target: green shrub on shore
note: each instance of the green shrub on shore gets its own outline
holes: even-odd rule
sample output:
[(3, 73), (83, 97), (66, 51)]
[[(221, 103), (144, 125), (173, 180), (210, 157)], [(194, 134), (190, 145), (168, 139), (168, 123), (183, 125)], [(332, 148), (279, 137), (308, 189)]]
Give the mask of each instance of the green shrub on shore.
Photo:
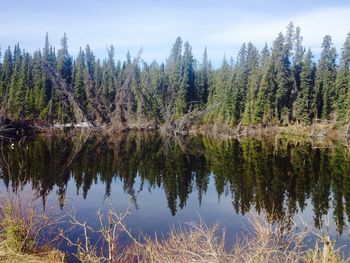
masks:
[[(43, 211), (37, 207), (33, 199), (26, 196), (11, 194), (0, 196), (0, 256), (1, 262), (7, 262), (6, 258), (11, 255), (19, 260), (8, 261), (11, 262), (26, 262), (21, 259), (26, 258), (32, 258), (34, 262), (38, 262), (36, 258), (44, 259), (45, 258), (63, 258), (63, 253), (60, 252), (54, 249), (50, 244), (54, 237), (51, 238), (51, 230), (55, 227), (59, 220), (55, 213), (48, 211), (50, 210)], [(51, 260), (47, 262), (60, 262), (63, 260), (53, 261)], [(31, 260), (27, 262), (32, 262)]]

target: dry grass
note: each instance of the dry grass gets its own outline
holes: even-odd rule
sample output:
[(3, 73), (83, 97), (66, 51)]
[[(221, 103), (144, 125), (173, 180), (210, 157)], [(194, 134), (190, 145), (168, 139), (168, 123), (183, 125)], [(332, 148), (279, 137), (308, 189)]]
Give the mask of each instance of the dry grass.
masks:
[(159, 240), (158, 238), (152, 239), (148, 238), (143, 248), (143, 253), (141, 253), (139, 258), (140, 262), (204, 262), (231, 262), (233, 258), (231, 254), (227, 253), (225, 249), (224, 235), (219, 238), (217, 234), (218, 227), (216, 225), (210, 228), (209, 228), (202, 222), (198, 224), (188, 224), (189, 229), (185, 230), (182, 229), (178, 230), (172, 229), (167, 239), (163, 240)]
[[(227, 250), (225, 246), (225, 231), (216, 225), (209, 227), (201, 220), (197, 223), (189, 223), (186, 227), (178, 229), (171, 228), (167, 238), (161, 237), (152, 238), (143, 236), (143, 243), (134, 238), (124, 224), (125, 217), (129, 214), (129, 210), (120, 214), (112, 209), (105, 215), (98, 211), (97, 218), (99, 225), (98, 229), (93, 229), (85, 222), (78, 221), (73, 212), (66, 218), (72, 226), (80, 228), (83, 234), (77, 241), (70, 240), (66, 232), (60, 231), (60, 237), (76, 249), (75, 257), (81, 262), (112, 263), (133, 262), (146, 263), (175, 263), (179, 262), (194, 263), (280, 263), (284, 262), (297, 263), (301, 262), (310, 263), (338, 263), (349, 262), (341, 258), (340, 251), (334, 249), (334, 242), (330, 240), (329, 236), (316, 234), (319, 238), (313, 250), (306, 248), (309, 236), (313, 234), (308, 227), (298, 228), (296, 224), (272, 222), (265, 214), (250, 213), (249, 221), (244, 238), (237, 241), (231, 250)], [(0, 253), (0, 262), (65, 262), (64, 254), (56, 250), (51, 246), (40, 246), (39, 241), (57, 221), (51, 215), (37, 211), (30, 199), (17, 197), (0, 198), (0, 228), (1, 232)], [(119, 237), (124, 232), (130, 237), (132, 244), (126, 248), (122, 248)], [(91, 242), (91, 233), (99, 234), (100, 238), (95, 244)]]
[(255, 213), (250, 215), (250, 225), (246, 237), (236, 243), (233, 249), (229, 253), (225, 249), (224, 235), (218, 236), (218, 228), (216, 225), (212, 227), (208, 228), (201, 220), (199, 224), (189, 224), (189, 231), (171, 231), (169, 238), (161, 240), (155, 239), (147, 239), (142, 250), (139, 254), (138, 262), (167, 263), (183, 262), (194, 263), (264, 263), (270, 262), (273, 263), (287, 262), (294, 263), (304, 262), (309, 263), (336, 263), (347, 262), (342, 260), (339, 251), (334, 249), (334, 247), (328, 236), (324, 236), (324, 239), (317, 243), (315, 249), (309, 250), (305, 248), (305, 241), (310, 232), (309, 228), (298, 229), (296, 225), (287, 225), (283, 223), (271, 224), (266, 217)]
[(61, 252), (57, 250), (51, 250), (44, 252), (33, 254), (27, 254), (13, 253), (13, 251), (8, 250), (8, 249), (2, 242), (0, 245), (0, 262), (3, 263), (41, 263), (45, 262), (50, 263), (61, 263), (65, 262), (65, 255)]

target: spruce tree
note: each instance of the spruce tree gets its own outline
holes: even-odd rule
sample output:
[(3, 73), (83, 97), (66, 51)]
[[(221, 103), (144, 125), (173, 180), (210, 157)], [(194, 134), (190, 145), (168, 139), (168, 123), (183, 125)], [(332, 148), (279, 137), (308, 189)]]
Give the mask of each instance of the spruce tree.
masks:
[(291, 73), (289, 55), (290, 55), (291, 45), (289, 38), (288, 38), (285, 44), (285, 40), (282, 34), (280, 33), (278, 38), (274, 41), (272, 49), (272, 61), (273, 73), (274, 77), (272, 81), (274, 82), (272, 93), (274, 89), (276, 91), (275, 104), (275, 114), (277, 119), (283, 122), (289, 122), (289, 117), (290, 111), (288, 107), (289, 106), (289, 102), (291, 90)]
[(300, 29), (301, 28), (297, 27), (295, 32), (295, 36), (294, 38), (295, 42), (294, 47), (294, 53), (292, 65), (292, 72), (293, 84), (291, 92), (290, 101), (289, 107), (292, 108), (295, 101), (300, 90), (301, 81), (301, 77), (303, 58), (305, 51), (303, 46), (302, 45), (302, 38), (300, 34)]
[(190, 106), (192, 106), (198, 103), (195, 84), (194, 60), (193, 59), (191, 48), (187, 41), (184, 45), (184, 52), (182, 60), (182, 73), (180, 86), (179, 90), (177, 94), (176, 107), (176, 113), (180, 115), (186, 113)]
[(6, 99), (9, 87), (13, 69), (12, 53), (10, 47), (7, 47), (9, 48), (5, 51), (0, 73), (0, 100), (3, 104), (3, 106), (5, 102), (4, 100)]
[(15, 89), (14, 97), (13, 106), (15, 110), (14, 115), (20, 119), (24, 119), (26, 114), (26, 113), (30, 113), (26, 110), (26, 103), (31, 103), (32, 99), (29, 83), (30, 79), (29, 78), (29, 55), (28, 53), (24, 53), (22, 61), (20, 67), (19, 72), (19, 76), (17, 80), (16, 91)]
[[(166, 65), (169, 84), (168, 92), (169, 96), (169, 107), (173, 108), (173, 112), (178, 116), (185, 112), (186, 106), (184, 102), (186, 94), (181, 94), (180, 89), (182, 74), (182, 39), (178, 36), (173, 46), (170, 55), (167, 61), (167, 65)], [(178, 96), (182, 96), (181, 98)]]
[(244, 105), (246, 97), (246, 93), (248, 77), (249, 71), (248, 73), (247, 54), (247, 47), (245, 43), (241, 47), (237, 58), (237, 62), (235, 68), (233, 83), (232, 100), (232, 121), (235, 125), (238, 123), (244, 110)]
[(232, 69), (225, 56), (221, 66), (216, 72), (215, 77), (213, 85), (214, 89), (209, 99), (208, 106), (210, 110), (208, 119), (216, 121), (221, 121), (230, 124), (231, 118), (231, 104), (233, 80)]
[(33, 68), (32, 70), (33, 80), (34, 112), (35, 116), (44, 117), (40, 114), (44, 111), (46, 104), (46, 79), (47, 77), (41, 63), (42, 59), (42, 55), (40, 51), (36, 51), (34, 54), (33, 59)]
[(45, 41), (43, 51), (43, 58), (46, 63), (49, 63), (51, 60), (51, 46), (50, 46), (48, 33), (46, 33), (45, 37)]
[(336, 67), (336, 51), (332, 44), (332, 40), (331, 36), (327, 35), (323, 38), (322, 49), (317, 69), (316, 80), (316, 88), (313, 105), (314, 111), (317, 118), (322, 118), (326, 119), (330, 118), (331, 113), (334, 101), (335, 89)]
[(85, 58), (86, 62), (85, 62), (88, 73), (90, 78), (93, 79), (95, 74), (95, 57), (92, 51), (91, 50), (89, 45), (87, 45), (85, 49)]
[(18, 46), (19, 45), (15, 45), (14, 52), (14, 58), (13, 62), (14, 64), (13, 69), (13, 73), (11, 77), (9, 88), (9, 94), (6, 108), (10, 110), (11, 115), (17, 118), (19, 114), (19, 108), (17, 108), (18, 104), (18, 102), (16, 105), (16, 100), (19, 98), (16, 98), (17, 90), (19, 86), (19, 78), (21, 70), (22, 58), (21, 51)]
[(254, 109), (260, 82), (260, 75), (259, 58), (259, 54), (258, 50), (254, 47), (252, 43), (248, 43), (247, 50), (247, 65), (248, 75), (246, 92), (245, 99), (244, 109), (242, 117), (242, 123), (246, 125), (253, 123), (254, 115)]
[(306, 54), (302, 63), (302, 69), (300, 77), (300, 88), (298, 92), (296, 100), (294, 104), (294, 110), (293, 114), (296, 120), (304, 124), (310, 124), (311, 120), (311, 109), (313, 98), (312, 99), (313, 94), (313, 90), (315, 83), (315, 76), (316, 68), (314, 63), (312, 60), (313, 55), (310, 49), (309, 49)]
[(71, 84), (72, 80), (72, 59), (70, 55), (69, 54), (68, 50), (67, 37), (65, 32), (64, 35), (62, 39), (61, 40), (61, 48), (58, 50), (57, 55), (57, 70), (65, 81), (68, 83), (66, 84)]
[(350, 62), (350, 33), (348, 33), (347, 37), (344, 44), (342, 48), (341, 59), (340, 65), (336, 80), (336, 112), (337, 120), (343, 122), (350, 122), (350, 82), (349, 80), (350, 76), (349, 72)]
[(84, 53), (80, 47), (80, 49), (79, 54), (75, 62), (74, 71), (74, 94), (78, 101), (79, 101), (81, 105), (85, 106), (86, 104), (86, 93), (84, 83), (84, 77), (85, 61), (85, 57)]
[(197, 90), (198, 100), (201, 105), (205, 105), (207, 103), (208, 97), (208, 93), (209, 89), (210, 81), (211, 70), (210, 63), (208, 60), (207, 52), (207, 48), (205, 48), (202, 58), (202, 61), (199, 67), (198, 73), (196, 78), (197, 82), (196, 87), (197, 85)]

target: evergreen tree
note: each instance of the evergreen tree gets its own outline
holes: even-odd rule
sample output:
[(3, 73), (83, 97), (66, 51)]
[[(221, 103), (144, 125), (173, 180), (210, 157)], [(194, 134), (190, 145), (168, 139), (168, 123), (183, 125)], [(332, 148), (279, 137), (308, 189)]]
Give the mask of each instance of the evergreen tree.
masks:
[(209, 96), (208, 106), (212, 110), (210, 110), (208, 119), (211, 120), (215, 119), (219, 121), (223, 121), (229, 124), (231, 120), (231, 108), (230, 106), (232, 102), (231, 100), (232, 96), (232, 88), (233, 84), (232, 77), (233, 79), (232, 73), (232, 69), (227, 60), (225, 56), (221, 66), (216, 72), (215, 77), (213, 85), (214, 89), (210, 97)]
[(271, 57), (272, 61), (273, 73), (274, 77), (272, 82), (276, 84), (274, 88), (276, 92), (275, 111), (276, 116), (280, 121), (287, 122), (289, 121), (289, 102), (291, 90), (291, 76), (290, 61), (289, 59), (291, 47), (290, 38), (289, 34), (293, 34), (290, 31), (287, 35), (286, 43), (284, 43), (285, 40), (282, 34), (275, 40), (273, 44)]
[(326, 119), (330, 118), (332, 108), (334, 101), (335, 89), (336, 67), (336, 51), (332, 43), (332, 38), (328, 35), (326, 35), (323, 40), (322, 47), (322, 51), (320, 57), (317, 69), (316, 78), (316, 93), (314, 99), (313, 107), (317, 118), (322, 118)]
[(81, 105), (85, 106), (86, 104), (86, 93), (84, 83), (84, 77), (85, 61), (85, 57), (84, 53), (80, 47), (80, 49), (79, 54), (75, 62), (74, 71), (74, 93), (78, 101), (79, 101)]
[(50, 46), (48, 33), (46, 33), (45, 37), (45, 41), (43, 51), (43, 58), (45, 62), (49, 63), (51, 60), (51, 46)]
[(19, 71), (19, 76), (17, 80), (16, 87), (17, 85), (14, 95), (13, 108), (14, 106), (14, 112), (13, 112), (15, 116), (21, 118), (19, 119), (24, 119), (27, 112), (26, 110), (26, 106), (30, 106), (25, 104), (27, 103), (31, 103), (32, 99), (32, 92), (31, 92), (29, 87), (30, 83), (29, 84), (30, 79), (29, 72), (29, 60), (30, 58), (28, 53), (24, 53), (21, 63)]
[(6, 99), (10, 83), (12, 73), (13, 69), (12, 53), (10, 47), (8, 47), (4, 54), (3, 62), (1, 66), (0, 77), (0, 102), (5, 102), (2, 100)]
[(68, 83), (66, 84), (71, 84), (72, 80), (72, 59), (70, 55), (69, 56), (68, 47), (66, 33), (64, 33), (64, 35), (62, 39), (61, 40), (61, 48), (58, 50), (57, 55), (57, 70), (65, 81)]
[(350, 120), (350, 82), (349, 80), (350, 76), (349, 72), (350, 62), (350, 32), (348, 35), (343, 46), (341, 56), (341, 60), (339, 69), (336, 80), (336, 95), (337, 99), (336, 104), (336, 112), (337, 120), (348, 123)]
[(42, 60), (42, 55), (40, 51), (36, 51), (34, 54), (33, 61), (33, 67), (32, 72), (33, 77), (34, 109), (34, 116), (35, 116), (41, 115), (42, 116), (39, 117), (44, 117), (40, 114), (42, 114), (45, 108), (46, 104), (46, 86), (47, 78), (41, 62)]
[(254, 109), (258, 91), (259, 87), (260, 79), (259, 54), (258, 50), (254, 47), (252, 43), (248, 43), (247, 50), (247, 65), (248, 75), (246, 92), (245, 99), (244, 111), (242, 117), (242, 123), (246, 125), (254, 123)]
[(315, 65), (312, 60), (313, 55), (310, 49), (309, 49), (306, 54), (303, 61), (301, 74), (300, 81), (300, 88), (298, 91), (297, 97), (294, 106), (294, 116), (296, 120), (304, 124), (310, 124), (311, 118), (311, 108), (313, 99), (312, 98), (313, 94), (313, 90), (315, 82), (315, 74), (316, 70)]
[(87, 45), (85, 49), (85, 62), (88, 73), (90, 78), (93, 79), (95, 74), (95, 57), (92, 51), (91, 50), (89, 45)]
[(297, 95), (300, 90), (301, 80), (301, 76), (302, 68), (303, 58), (305, 51), (302, 45), (302, 38), (300, 34), (300, 29), (298, 26), (296, 29), (294, 40), (295, 40), (294, 53), (292, 68), (293, 86), (292, 88), (289, 107), (293, 107), (292, 106), (297, 97)]
[(261, 70), (262, 71), (262, 75), (260, 84), (254, 109), (253, 124), (272, 122), (273, 121), (275, 104), (275, 95), (276, 91), (274, 86), (276, 85), (273, 81), (274, 74), (273, 73), (273, 63), (271, 57), (266, 58), (262, 55), (262, 59), (266, 59)]
[(184, 52), (182, 60), (182, 73), (180, 86), (179, 90), (177, 94), (176, 105), (176, 113), (179, 115), (186, 113), (190, 106), (194, 106), (197, 101), (197, 97), (195, 83), (194, 61), (193, 58), (191, 48), (187, 41), (184, 45)]
[(237, 62), (235, 68), (233, 83), (232, 102), (232, 122), (236, 124), (240, 121), (241, 115), (244, 110), (244, 105), (246, 97), (246, 93), (249, 71), (248, 73), (247, 54), (247, 47), (245, 43), (241, 47), (238, 55)]
[(186, 107), (184, 100), (185, 100), (185, 94), (179, 94), (183, 97), (178, 99), (178, 94), (180, 93), (180, 89), (182, 74), (182, 39), (178, 36), (173, 46), (169, 58), (168, 58), (166, 67), (169, 83), (168, 91), (169, 99), (168, 105), (172, 108), (174, 113), (178, 116), (182, 114)]
[(14, 62), (13, 70), (13, 74), (12, 72), (9, 88), (9, 94), (6, 109), (9, 109), (10, 113), (17, 118), (19, 114), (20, 109), (16, 107), (18, 104), (18, 102), (16, 106), (16, 100), (22, 98), (16, 98), (17, 92), (17, 90), (19, 86), (19, 78), (21, 70), (22, 58), (21, 51), (18, 46), (19, 45), (15, 45), (14, 52), (14, 57), (13, 64)]
[(196, 80), (197, 80), (197, 90), (198, 100), (201, 105), (205, 105), (207, 102), (210, 82), (211, 68), (210, 62), (208, 61), (207, 50), (206, 48), (205, 48), (202, 59), (202, 61), (199, 68)]

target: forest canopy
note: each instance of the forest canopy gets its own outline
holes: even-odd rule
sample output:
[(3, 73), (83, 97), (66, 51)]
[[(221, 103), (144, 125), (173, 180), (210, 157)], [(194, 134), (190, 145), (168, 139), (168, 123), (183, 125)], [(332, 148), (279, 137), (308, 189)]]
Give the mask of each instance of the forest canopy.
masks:
[(69, 53), (67, 37), (64, 33), (58, 51), (51, 45), (47, 34), (42, 48), (32, 53), (27, 52), (17, 44), (12, 48), (2, 49), (0, 68), (0, 117), (19, 120), (41, 121), (49, 124), (87, 121), (96, 125), (116, 123), (124, 125), (149, 122), (160, 124), (178, 119), (193, 111), (203, 112), (202, 123), (222, 123), (230, 126), (267, 124), (282, 125), (297, 123), (307, 125), (318, 119), (333, 120), (343, 124), (349, 122), (350, 108), (349, 70), (350, 58), (350, 33), (346, 36), (341, 52), (337, 55), (331, 36), (327, 35), (323, 38), (321, 51), (316, 62), (311, 49), (304, 47), (300, 28), (290, 23), (285, 32), (277, 35), (270, 48), (266, 43), (262, 50), (258, 50), (252, 43), (243, 43), (235, 59), (224, 58), (220, 67), (213, 67), (205, 49), (202, 58), (198, 60), (194, 58), (190, 44), (178, 36), (165, 63), (147, 63), (141, 60), (141, 52), (134, 58), (128, 53), (123, 61), (115, 61), (115, 51), (113, 45), (107, 48), (107, 58), (102, 60), (96, 57), (88, 45), (74, 57)]

